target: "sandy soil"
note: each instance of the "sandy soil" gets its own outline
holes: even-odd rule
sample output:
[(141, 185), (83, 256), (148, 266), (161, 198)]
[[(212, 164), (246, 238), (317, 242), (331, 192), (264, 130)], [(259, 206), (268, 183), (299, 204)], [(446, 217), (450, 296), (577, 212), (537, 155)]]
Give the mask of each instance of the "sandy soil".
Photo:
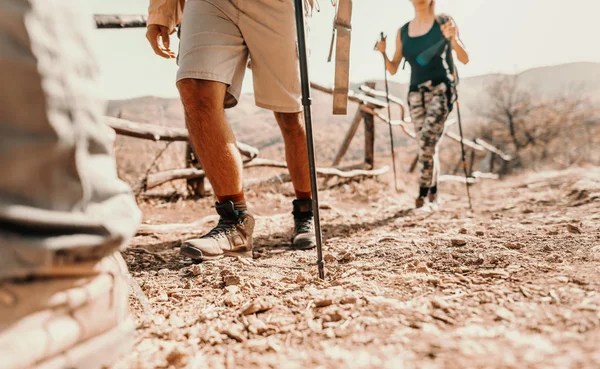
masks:
[(136, 348), (113, 368), (579, 368), (600, 368), (600, 274), (600, 167), (525, 175), (481, 183), (472, 187), (474, 210), (469, 212), (462, 185), (445, 183), (442, 187), (442, 206), (438, 212), (414, 211), (411, 194), (393, 194), (387, 181), (366, 180), (359, 185), (349, 184), (321, 193), (327, 278), (322, 282), (316, 276), (315, 251), (302, 252), (287, 250), (291, 227), (290, 198), (274, 192), (249, 193), (249, 201), (257, 211), (256, 258), (229, 258), (195, 265), (181, 258), (177, 251), (182, 240), (201, 234), (215, 224), (210, 200), (154, 199), (142, 202), (146, 224), (197, 223), (192, 227), (139, 232), (124, 255), (139, 289), (130, 301), (138, 323)]

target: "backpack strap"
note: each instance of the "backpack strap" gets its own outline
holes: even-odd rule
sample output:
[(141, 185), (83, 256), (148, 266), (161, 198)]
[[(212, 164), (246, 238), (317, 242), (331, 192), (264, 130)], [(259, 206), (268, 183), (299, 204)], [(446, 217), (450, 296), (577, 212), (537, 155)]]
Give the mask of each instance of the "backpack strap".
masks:
[(408, 30), (409, 22), (406, 22), (400, 29), (400, 36), (402, 41), (404, 42), (404, 40), (408, 35)]

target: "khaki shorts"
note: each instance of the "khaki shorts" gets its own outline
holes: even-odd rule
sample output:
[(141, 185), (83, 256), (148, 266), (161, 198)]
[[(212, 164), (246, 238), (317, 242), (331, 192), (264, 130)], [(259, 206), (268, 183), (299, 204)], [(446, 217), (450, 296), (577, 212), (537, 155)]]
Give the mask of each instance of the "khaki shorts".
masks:
[(181, 39), (178, 60), (179, 69), (177, 76), (177, 81), (188, 78), (216, 81), (228, 84), (225, 109), (237, 105), (249, 56), (251, 60), (255, 101), (257, 106), (278, 112), (297, 112), (302, 111), (300, 78), (298, 58), (295, 16), (293, 0), (188, 0), (185, 6), (181, 29)]

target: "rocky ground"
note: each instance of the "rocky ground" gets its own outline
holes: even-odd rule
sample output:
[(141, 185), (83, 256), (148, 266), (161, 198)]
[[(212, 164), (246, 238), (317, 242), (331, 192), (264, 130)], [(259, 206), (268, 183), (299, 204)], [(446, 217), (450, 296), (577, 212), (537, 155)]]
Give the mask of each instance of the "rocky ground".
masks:
[[(206, 231), (217, 222), (210, 209), (211, 200), (147, 199), (140, 204), (145, 213), (145, 223), (124, 254), (135, 282), (130, 304), (137, 318), (137, 340), (134, 350), (113, 368), (596, 368), (600, 367), (600, 167), (524, 175), (480, 183), (472, 187), (473, 211), (468, 210), (463, 185), (446, 183), (441, 186), (443, 204), (438, 212), (414, 211), (412, 193), (393, 194), (387, 179), (348, 184), (321, 193), (327, 275), (325, 281), (317, 279), (316, 251), (300, 252), (287, 249), (291, 227), (290, 198), (274, 191), (248, 194), (250, 205), (257, 210), (256, 258), (229, 258), (195, 265), (181, 258), (177, 251), (182, 240)], [(156, 225), (176, 223), (180, 225), (161, 227)]]

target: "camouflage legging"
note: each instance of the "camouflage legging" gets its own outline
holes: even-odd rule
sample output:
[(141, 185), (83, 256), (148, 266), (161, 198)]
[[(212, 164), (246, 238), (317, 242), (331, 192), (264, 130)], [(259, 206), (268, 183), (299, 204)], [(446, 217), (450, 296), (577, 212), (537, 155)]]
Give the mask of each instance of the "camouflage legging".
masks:
[(415, 130), (419, 144), (419, 161), (421, 170), (419, 183), (421, 188), (428, 188), (436, 185), (439, 169), (439, 157), (437, 147), (442, 137), (444, 130), (444, 125), (449, 113), (447, 86), (444, 82), (432, 87), (431, 80), (419, 85), (419, 91), (411, 91), (408, 96), (411, 118), (415, 125)]

